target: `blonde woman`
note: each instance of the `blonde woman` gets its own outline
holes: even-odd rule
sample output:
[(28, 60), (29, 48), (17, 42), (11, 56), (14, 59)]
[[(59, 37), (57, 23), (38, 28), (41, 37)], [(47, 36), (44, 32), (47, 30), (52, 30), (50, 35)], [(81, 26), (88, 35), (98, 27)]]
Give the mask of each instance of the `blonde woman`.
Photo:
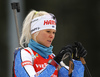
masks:
[[(52, 45), (51, 45), (55, 37), (56, 29), (56, 24), (57, 22), (55, 16), (53, 14), (43, 11), (38, 11), (32, 10), (26, 17), (23, 23), (22, 33), (20, 41), (20, 45), (24, 48), (19, 52), (18, 52), (15, 58), (14, 75), (16, 77), (68, 77), (68, 66), (64, 66), (66, 65), (62, 62), (61, 61), (65, 59), (62, 59), (65, 54), (65, 57), (70, 56), (72, 55), (73, 51), (74, 51), (72, 46), (67, 46), (61, 49), (61, 50), (57, 56), (54, 55), (52, 51), (53, 47)], [(73, 70), (72, 77), (83, 77), (84, 75), (84, 67), (80, 61), (75, 62), (76, 60), (74, 61), (75, 69)], [(58, 67), (59, 65), (60, 69), (58, 71)], [(77, 68), (79, 69), (76, 69)], [(80, 70), (82, 71), (79, 71)]]

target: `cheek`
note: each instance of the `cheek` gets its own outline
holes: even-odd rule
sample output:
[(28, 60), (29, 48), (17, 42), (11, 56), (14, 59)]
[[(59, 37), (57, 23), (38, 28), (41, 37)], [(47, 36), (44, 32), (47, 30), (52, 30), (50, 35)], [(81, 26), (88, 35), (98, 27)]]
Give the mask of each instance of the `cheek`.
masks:
[(46, 40), (48, 36), (46, 35), (48, 34), (42, 33), (41, 34), (40, 33), (38, 37), (37, 35), (37, 39), (40, 43), (40, 40), (42, 42)]
[(44, 34), (40, 37), (44, 40), (46, 40), (48, 37), (48, 35), (46, 34)]
[(55, 36), (55, 34), (53, 37), (54, 40)]

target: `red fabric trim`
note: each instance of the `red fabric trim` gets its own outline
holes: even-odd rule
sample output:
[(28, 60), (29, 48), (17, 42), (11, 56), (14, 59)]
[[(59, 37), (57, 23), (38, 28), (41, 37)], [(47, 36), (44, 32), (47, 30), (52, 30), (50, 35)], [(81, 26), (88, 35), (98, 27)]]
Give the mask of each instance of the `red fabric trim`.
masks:
[(52, 61), (48, 64), (50, 64), (56, 67), (57, 69), (58, 65), (52, 58)]
[(31, 52), (29, 50), (25, 49), (23, 50), (27, 51), (31, 56)]
[(13, 67), (14, 77), (17, 77), (15, 73), (14, 66), (15, 68), (15, 60), (14, 63)]
[(22, 67), (23, 67), (27, 65), (32, 65), (32, 62), (30, 61), (24, 61), (21, 63)]

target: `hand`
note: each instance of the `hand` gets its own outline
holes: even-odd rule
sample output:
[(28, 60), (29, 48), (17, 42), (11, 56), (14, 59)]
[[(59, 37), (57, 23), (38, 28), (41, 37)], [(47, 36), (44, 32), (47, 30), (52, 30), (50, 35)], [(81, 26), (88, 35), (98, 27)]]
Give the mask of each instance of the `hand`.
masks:
[(87, 54), (87, 52), (80, 42), (76, 42), (73, 44), (75, 44), (74, 48), (74, 52), (72, 53), (74, 53), (73, 58), (76, 59), (80, 59), (80, 57), (81, 57), (85, 58)]
[(71, 58), (73, 51), (73, 47), (70, 45), (66, 45), (68, 46), (63, 47), (59, 53), (55, 58), (54, 56), (54, 60), (58, 63), (61, 63), (59, 62), (65, 59), (69, 56), (71, 60), (72, 56)]

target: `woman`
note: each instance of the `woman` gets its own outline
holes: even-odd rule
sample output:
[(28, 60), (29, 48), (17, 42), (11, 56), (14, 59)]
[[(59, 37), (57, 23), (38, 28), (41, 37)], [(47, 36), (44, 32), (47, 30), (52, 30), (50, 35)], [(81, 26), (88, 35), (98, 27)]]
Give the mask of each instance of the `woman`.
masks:
[[(48, 13), (44, 11), (40, 11), (38, 12), (34, 10), (32, 10), (26, 17), (23, 24), (22, 35), (20, 41), (20, 45), (24, 48), (19, 52), (17, 54), (15, 60), (14, 73), (15, 71), (15, 77), (68, 77), (68, 67), (63, 64), (63, 62), (61, 62), (64, 55), (66, 54), (66, 56), (65, 57), (72, 54), (74, 50), (72, 46), (67, 46), (61, 49), (60, 53), (56, 56), (54, 55), (52, 51), (53, 47), (51, 44), (55, 37), (56, 29), (56, 19), (54, 15), (50, 13)], [(75, 60), (74, 62), (74, 66), (75, 66), (72, 73), (72, 77), (83, 77), (84, 75), (84, 67), (80, 61)], [(28, 47), (24, 46), (27, 44), (28, 44)], [(61, 68), (59, 69), (58, 70), (58, 65)], [(79, 44), (77, 45), (76, 43), (77, 47)]]

